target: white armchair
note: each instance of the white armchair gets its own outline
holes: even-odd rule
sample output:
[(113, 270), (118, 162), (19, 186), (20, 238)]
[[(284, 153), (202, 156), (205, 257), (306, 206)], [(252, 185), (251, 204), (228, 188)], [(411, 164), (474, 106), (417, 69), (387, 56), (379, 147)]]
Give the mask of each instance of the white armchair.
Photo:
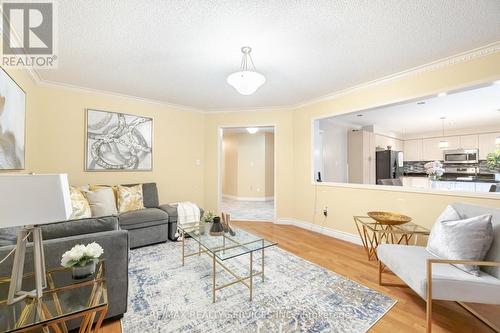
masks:
[[(431, 332), (432, 326), (432, 300), (445, 300), (463, 302), (469, 302), (500, 305), (500, 209), (456, 203), (452, 205), (463, 219), (485, 214), (492, 214), (492, 220), (494, 236), (494, 241), (484, 261), (447, 260), (438, 258), (429, 253), (425, 247), (388, 244), (379, 245), (377, 249), (377, 255), (379, 259), (379, 284), (389, 286), (402, 286), (394, 284), (384, 283), (382, 279), (384, 270), (388, 268), (402, 280), (412, 289), (427, 302), (427, 311), (426, 315), (427, 325), (427, 332)], [(474, 276), (450, 264), (464, 264), (477, 265), (481, 267), (480, 276)]]

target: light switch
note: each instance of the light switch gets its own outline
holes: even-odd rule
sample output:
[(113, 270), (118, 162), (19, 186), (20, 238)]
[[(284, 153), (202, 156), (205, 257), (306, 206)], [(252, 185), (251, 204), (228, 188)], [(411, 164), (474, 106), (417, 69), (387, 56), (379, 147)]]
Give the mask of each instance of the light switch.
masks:
[(200, 159), (196, 159), (195, 162), (195, 163), (197, 166), (201, 165), (201, 160)]

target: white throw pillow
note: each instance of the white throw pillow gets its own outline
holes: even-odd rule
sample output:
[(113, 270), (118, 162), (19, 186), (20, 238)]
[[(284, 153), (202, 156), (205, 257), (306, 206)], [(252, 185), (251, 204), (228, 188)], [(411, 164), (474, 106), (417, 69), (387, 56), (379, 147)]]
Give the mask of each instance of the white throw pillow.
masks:
[[(443, 259), (458, 260), (473, 260), (480, 261), (484, 259), (493, 241), (493, 229), (491, 221), (491, 214), (487, 214), (465, 219), (461, 219), (460, 215), (455, 211), (453, 207), (448, 206), (435, 223), (429, 236), (427, 247), (427, 251), (436, 256)], [(454, 265), (466, 272), (478, 276), (479, 274), (479, 267), (475, 265)]]
[(117, 215), (117, 210), (115, 197), (113, 189), (109, 187), (105, 187), (99, 188), (91, 191), (84, 191), (85, 195), (89, 203), (92, 213), (92, 217), (96, 217), (113, 215)]

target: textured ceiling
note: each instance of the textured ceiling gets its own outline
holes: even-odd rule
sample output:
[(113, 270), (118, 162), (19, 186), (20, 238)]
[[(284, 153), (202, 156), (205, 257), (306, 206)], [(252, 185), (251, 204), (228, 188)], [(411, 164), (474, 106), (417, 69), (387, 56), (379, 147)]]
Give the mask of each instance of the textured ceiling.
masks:
[[(75, 0), (71, 1), (59, 1), (58, 12), (59, 48), (58, 52), (59, 66), (57, 70), (43, 70), (38, 72), (43, 80), (141, 97), (208, 110), (286, 106), (295, 105), (342, 89), (491, 43), (500, 40), (500, 0), (382, 0), (348, 0), (342, 1), (322, 0), (300, 1), (293, 0), (267, 1), (232, 0), (224, 1), (106, 0)], [(253, 96), (242, 96), (225, 83), (226, 76), (239, 68), (241, 57), (240, 46), (251, 45), (255, 66), (268, 80)]]

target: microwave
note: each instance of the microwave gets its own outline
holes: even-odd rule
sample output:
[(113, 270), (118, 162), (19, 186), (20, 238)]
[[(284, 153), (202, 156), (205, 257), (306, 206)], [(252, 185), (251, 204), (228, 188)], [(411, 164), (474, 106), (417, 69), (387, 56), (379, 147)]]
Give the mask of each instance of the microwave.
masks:
[(448, 150), (444, 151), (444, 163), (455, 164), (474, 164), (479, 162), (479, 156), (478, 149), (459, 149), (457, 150)]

